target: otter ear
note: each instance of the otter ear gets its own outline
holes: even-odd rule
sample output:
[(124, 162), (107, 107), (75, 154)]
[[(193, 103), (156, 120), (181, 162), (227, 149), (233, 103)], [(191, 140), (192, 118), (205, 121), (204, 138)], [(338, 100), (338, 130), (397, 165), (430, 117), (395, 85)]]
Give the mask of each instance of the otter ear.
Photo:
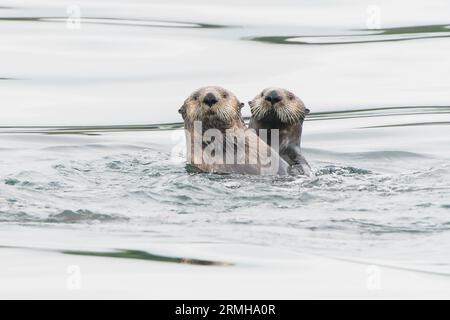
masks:
[(241, 109), (246, 105), (244, 103), (239, 103), (239, 108)]
[(310, 109), (306, 108), (305, 111), (305, 115), (309, 115), (310, 113)]
[(182, 115), (183, 119), (186, 117), (186, 106), (184, 105), (178, 110), (178, 114), (179, 113)]
[(253, 107), (251, 106), (253, 106), (253, 101), (248, 101), (249, 106)]

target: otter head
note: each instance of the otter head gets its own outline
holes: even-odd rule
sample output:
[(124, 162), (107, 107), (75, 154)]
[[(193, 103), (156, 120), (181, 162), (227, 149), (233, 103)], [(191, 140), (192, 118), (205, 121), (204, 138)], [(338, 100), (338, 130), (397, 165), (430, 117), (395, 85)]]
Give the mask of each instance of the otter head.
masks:
[(195, 121), (201, 121), (204, 126), (209, 127), (222, 127), (232, 126), (235, 121), (241, 121), (241, 109), (243, 106), (236, 97), (235, 95), (223, 88), (214, 86), (200, 88), (193, 92), (184, 102), (183, 106), (179, 109), (179, 113), (182, 115), (186, 125), (192, 124)]
[(303, 102), (294, 94), (284, 89), (278, 88), (266, 88), (251, 101), (249, 103), (253, 118), (260, 121), (274, 122), (291, 125), (292, 124), (302, 123), (305, 117), (310, 111), (305, 106)]

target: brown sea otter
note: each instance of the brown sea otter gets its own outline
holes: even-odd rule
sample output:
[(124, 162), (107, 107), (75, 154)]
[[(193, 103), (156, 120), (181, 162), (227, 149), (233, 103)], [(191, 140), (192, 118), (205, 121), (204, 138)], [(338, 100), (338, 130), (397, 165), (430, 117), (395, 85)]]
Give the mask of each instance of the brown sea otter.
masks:
[(201, 88), (195, 91), (185, 100), (183, 106), (178, 110), (184, 119), (187, 148), (187, 157), (190, 164), (202, 172), (227, 173), (283, 175), (288, 174), (289, 164), (278, 155), (274, 150), (258, 137), (254, 130), (250, 130), (246, 127), (241, 115), (242, 105), (234, 94), (220, 87), (211, 86)]
[[(249, 126), (250, 128), (255, 129), (259, 136), (270, 145), (277, 143), (279, 147), (279, 155), (291, 165), (290, 173), (296, 175), (311, 175), (311, 167), (301, 153), (301, 138), (304, 119), (309, 112), (302, 101), (294, 94), (284, 89), (278, 88), (266, 88), (251, 101), (249, 103), (251, 109), (252, 115)], [(270, 133), (274, 133), (273, 129), (279, 129), (279, 134), (277, 138)], [(261, 135), (262, 129), (267, 130), (267, 139)]]

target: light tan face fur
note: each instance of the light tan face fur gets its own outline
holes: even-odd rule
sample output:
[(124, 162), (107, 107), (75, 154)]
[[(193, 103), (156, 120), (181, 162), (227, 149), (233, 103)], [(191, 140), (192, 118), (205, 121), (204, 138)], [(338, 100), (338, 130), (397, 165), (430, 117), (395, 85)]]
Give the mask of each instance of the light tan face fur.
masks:
[[(281, 122), (281, 123), (292, 124), (298, 123), (304, 120), (305, 116), (309, 113), (309, 109), (306, 109), (302, 101), (294, 94), (284, 89), (272, 87), (265, 89), (260, 93), (251, 101), (249, 103), (253, 117), (257, 120), (265, 120), (272, 121), (277, 120)], [(276, 101), (274, 104), (270, 101), (272, 96), (277, 98), (271, 101)]]
[(191, 122), (196, 121), (209, 121), (220, 120), (224, 122), (232, 122), (238, 117), (240, 117), (240, 110), (242, 106), (235, 95), (223, 88), (214, 86), (200, 88), (195, 91), (187, 98), (179, 111), (182, 115), (184, 120)]

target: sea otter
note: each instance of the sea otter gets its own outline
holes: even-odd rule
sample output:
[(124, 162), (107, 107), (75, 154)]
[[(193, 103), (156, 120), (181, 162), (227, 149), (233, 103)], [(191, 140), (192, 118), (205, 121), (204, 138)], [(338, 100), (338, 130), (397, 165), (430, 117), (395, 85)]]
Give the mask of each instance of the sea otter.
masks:
[[(306, 115), (310, 112), (299, 98), (288, 90), (277, 88), (266, 88), (251, 101), (249, 103), (253, 115), (248, 126), (253, 129), (272, 147), (275, 141), (279, 147), (279, 155), (291, 165), (290, 173), (296, 175), (311, 175), (311, 167), (301, 153), (301, 139), (303, 123)], [(261, 129), (267, 129), (267, 138), (261, 136)], [(273, 136), (273, 129), (279, 129), (279, 134), (277, 138)]]
[(193, 92), (184, 102), (179, 111), (184, 120), (187, 148), (187, 157), (190, 164), (197, 169), (203, 172), (226, 173), (235, 173), (261, 175), (265, 174), (274, 175), (281, 175), (288, 174), (289, 164), (276, 153), (262, 140), (258, 136), (254, 130), (249, 130), (242, 119), (241, 110), (244, 104), (240, 103), (235, 95), (223, 88), (214, 86), (200, 88)]

